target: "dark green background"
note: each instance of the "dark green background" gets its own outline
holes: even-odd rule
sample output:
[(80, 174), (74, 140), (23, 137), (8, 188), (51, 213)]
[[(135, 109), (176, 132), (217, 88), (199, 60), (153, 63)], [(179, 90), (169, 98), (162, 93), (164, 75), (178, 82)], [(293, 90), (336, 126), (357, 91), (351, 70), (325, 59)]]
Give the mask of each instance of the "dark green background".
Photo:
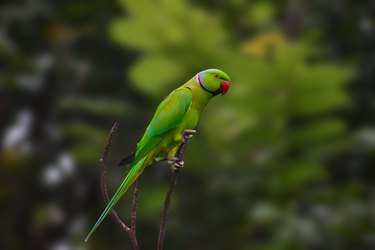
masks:
[[(117, 162), (133, 150), (162, 98), (201, 70), (208, 68), (220, 68), (231, 76), (231, 88), (226, 96), (214, 98), (201, 118), (197, 134), (190, 142), (185, 158), (185, 164), (174, 197), (167, 228), (166, 249), (244, 249), (267, 250), (292, 249), (375, 249), (375, 174), (374, 170), (375, 130), (374, 121), (375, 97), (375, 6), (374, 1), (248, 1), (242, 0), (166, 1), (129, 0), (113, 1), (11, 1), (0, 3), (0, 249), (130, 249), (129, 240), (114, 222), (107, 218), (88, 243), (82, 241), (104, 207), (99, 188), (99, 160), (106, 136), (114, 121), (121, 123), (110, 152), (110, 190), (114, 191), (123, 178), (124, 168), (117, 167)], [(171, 173), (166, 163), (156, 163), (142, 174), (137, 231), (141, 249), (155, 249), (162, 206)], [(119, 203), (117, 209), (128, 222), (131, 197), (130, 192)]]

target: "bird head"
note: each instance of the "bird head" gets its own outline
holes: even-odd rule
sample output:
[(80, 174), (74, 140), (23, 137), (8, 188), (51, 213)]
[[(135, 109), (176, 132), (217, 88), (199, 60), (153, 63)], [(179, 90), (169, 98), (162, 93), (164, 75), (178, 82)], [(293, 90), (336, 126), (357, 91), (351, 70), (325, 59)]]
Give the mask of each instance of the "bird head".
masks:
[(224, 72), (220, 70), (216, 69), (208, 69), (198, 73), (196, 76), (196, 80), (199, 85), (207, 92), (211, 93), (214, 97), (218, 94), (222, 94), (222, 95), (226, 94), (230, 86), (230, 79), (228, 75)]

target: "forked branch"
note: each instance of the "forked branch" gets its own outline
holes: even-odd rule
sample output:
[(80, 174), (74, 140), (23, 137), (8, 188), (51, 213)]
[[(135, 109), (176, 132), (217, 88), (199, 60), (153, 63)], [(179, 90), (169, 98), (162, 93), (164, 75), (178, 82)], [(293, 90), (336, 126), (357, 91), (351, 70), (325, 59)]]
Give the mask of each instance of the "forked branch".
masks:
[[(174, 158), (174, 167), (169, 189), (166, 196), (160, 226), (157, 245), (157, 250), (163, 250), (165, 236), (166, 224), (168, 217), (170, 205), (173, 194), (181, 168), (183, 167), (183, 159), (187, 143), (196, 131), (193, 130), (185, 130), (182, 135), (182, 142)], [(130, 239), (133, 250), (139, 250), (139, 247), (136, 235), (136, 225), (138, 201), (138, 194), (140, 186), (140, 178), (138, 178), (134, 189), (132, 209), (131, 210), (131, 223), (130, 227), (120, 218), (117, 212), (113, 208), (110, 212), (111, 217), (122, 229)], [(107, 158), (110, 146), (114, 135), (118, 131), (119, 124), (115, 122), (108, 135), (101, 159), (101, 190), (105, 204), (107, 204), (109, 200), (107, 184)]]
[[(117, 212), (113, 208), (110, 212), (110, 217), (117, 223), (128, 236), (131, 242), (132, 248), (135, 250), (139, 250), (138, 242), (136, 235), (136, 212), (138, 205), (138, 196), (140, 181), (138, 178), (134, 189), (133, 202), (131, 214), (131, 227), (127, 226), (126, 223), (122, 221)], [(101, 190), (102, 194), (105, 204), (108, 204), (109, 200), (107, 185), (107, 162), (106, 162), (109, 150), (114, 134), (117, 132), (119, 125), (116, 121), (109, 132), (104, 149), (102, 154), (102, 158), (100, 159), (101, 163)]]

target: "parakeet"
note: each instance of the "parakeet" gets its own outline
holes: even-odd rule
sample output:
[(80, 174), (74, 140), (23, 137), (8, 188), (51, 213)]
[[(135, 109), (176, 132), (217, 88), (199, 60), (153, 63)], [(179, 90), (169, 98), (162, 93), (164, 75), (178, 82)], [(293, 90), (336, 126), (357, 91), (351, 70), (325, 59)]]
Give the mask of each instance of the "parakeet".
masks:
[(86, 243), (90, 237), (111, 210), (134, 182), (141, 174), (147, 166), (151, 165), (154, 160), (173, 159), (182, 141), (182, 132), (185, 130), (191, 130), (196, 127), (200, 115), (211, 98), (219, 94), (226, 94), (230, 86), (230, 77), (224, 72), (217, 69), (208, 69), (198, 73), (187, 82), (169, 94), (159, 105), (155, 113), (142, 138), (137, 145), (136, 152), (122, 161), (125, 162), (131, 162), (128, 173), (91, 230), (85, 239)]

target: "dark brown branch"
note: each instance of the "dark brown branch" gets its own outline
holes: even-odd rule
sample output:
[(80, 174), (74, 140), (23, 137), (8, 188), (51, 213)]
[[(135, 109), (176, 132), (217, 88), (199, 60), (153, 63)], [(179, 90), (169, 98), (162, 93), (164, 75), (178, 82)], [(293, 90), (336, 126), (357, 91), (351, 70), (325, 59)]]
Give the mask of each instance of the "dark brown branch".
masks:
[(157, 250), (162, 250), (163, 248), (165, 236), (166, 224), (168, 218), (169, 210), (170, 205), (174, 190), (175, 187), (177, 183), (177, 181), (179, 174), (179, 170), (175, 169), (173, 172), (171, 180), (169, 189), (165, 199), (163, 211), (162, 218), (160, 225), (159, 232), (157, 247)]
[[(109, 200), (107, 185), (107, 166), (106, 161), (110, 146), (112, 141), (113, 135), (117, 132), (119, 124), (115, 122), (107, 138), (103, 153), (101, 160), (101, 188), (102, 194), (105, 204), (108, 204)], [(110, 212), (111, 217), (126, 231), (130, 231), (130, 229), (119, 217), (118, 213), (113, 209)]]
[(133, 196), (133, 200), (131, 212), (131, 224), (130, 231), (128, 231), (128, 234), (129, 238), (131, 241), (132, 246), (134, 250), (139, 250), (136, 233), (136, 216), (138, 204), (138, 195), (140, 184), (141, 182), (139, 177), (136, 181), (136, 184), (134, 188)]
[(136, 180), (136, 184), (134, 190), (133, 201), (131, 213), (131, 229), (135, 235), (136, 227), (136, 216), (138, 205), (138, 193), (140, 185), (140, 177)]
[[(175, 186), (176, 186), (181, 167), (183, 166), (183, 159), (186, 147), (188, 141), (192, 136), (196, 132), (191, 130), (185, 130), (182, 135), (182, 142), (178, 150), (175, 155), (174, 164), (174, 169), (169, 188), (165, 201), (162, 216), (159, 232), (157, 247), (158, 250), (162, 250), (163, 248), (165, 236), (166, 224), (168, 216), (170, 206)], [(135, 250), (139, 250), (138, 242), (136, 235), (136, 216), (138, 204), (138, 196), (140, 184), (140, 180), (138, 177), (136, 184), (134, 188), (133, 201), (131, 212), (131, 227), (127, 226), (121, 219), (116, 211), (113, 208), (110, 212), (110, 217), (119, 225), (128, 236), (131, 242), (132, 248)], [(107, 164), (106, 162), (110, 146), (114, 135), (118, 129), (119, 125), (116, 121), (111, 129), (106, 141), (101, 160), (101, 189), (104, 201), (108, 205), (109, 199), (107, 185)]]
[[(168, 217), (170, 205), (172, 198), (175, 186), (176, 186), (180, 171), (181, 168), (178, 168), (174, 167), (173, 173), (171, 179), (170, 186), (165, 200), (164, 205), (161, 222), (160, 225), (157, 246), (157, 250), (163, 250), (165, 235), (166, 228), (166, 224)], [(182, 142), (180, 146), (175, 155), (176, 160), (178, 161), (182, 161), (188, 141), (192, 136), (195, 131), (187, 130), (185, 130), (182, 135)]]
[[(132, 207), (131, 218), (131, 227), (129, 227), (122, 221), (117, 212), (113, 208), (110, 212), (110, 217), (119, 225), (128, 236), (131, 242), (132, 248), (135, 250), (139, 250), (138, 242), (137, 241), (135, 229), (136, 221), (136, 212), (138, 204), (138, 195), (140, 182), (141, 181), (137, 180), (134, 191), (133, 203)], [(109, 200), (107, 185), (107, 164), (106, 162), (109, 150), (114, 134), (117, 132), (119, 125), (116, 121), (111, 129), (110, 133), (108, 135), (101, 159), (100, 158), (101, 164), (101, 181), (100, 185), (102, 194), (105, 204), (108, 204)]]

